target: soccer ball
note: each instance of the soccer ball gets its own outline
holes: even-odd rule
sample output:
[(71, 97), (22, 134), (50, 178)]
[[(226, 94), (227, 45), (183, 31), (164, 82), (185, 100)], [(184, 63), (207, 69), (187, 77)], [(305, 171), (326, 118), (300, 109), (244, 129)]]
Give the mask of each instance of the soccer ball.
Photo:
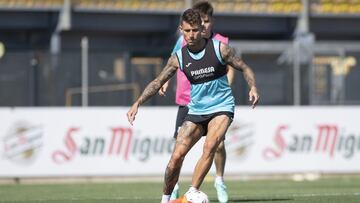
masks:
[(210, 202), (207, 195), (203, 192), (199, 190), (193, 190), (186, 192), (184, 196), (184, 199), (188, 200), (185, 202), (190, 203), (208, 203)]
[(207, 195), (203, 192), (198, 190), (193, 190), (186, 192), (183, 196), (177, 199), (173, 200), (172, 200), (168, 203), (210, 203), (210, 202)]

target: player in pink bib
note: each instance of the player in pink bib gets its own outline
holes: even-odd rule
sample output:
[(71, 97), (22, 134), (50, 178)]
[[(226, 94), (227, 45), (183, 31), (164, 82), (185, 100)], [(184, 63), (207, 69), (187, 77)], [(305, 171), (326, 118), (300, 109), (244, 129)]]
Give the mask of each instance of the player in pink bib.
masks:
[[(190, 94), (191, 88), (190, 83), (182, 70), (178, 69), (176, 75), (177, 82), (176, 91), (176, 104), (179, 105), (176, 122), (175, 129), (174, 137), (176, 139), (177, 133), (183, 122), (189, 110), (187, 106), (190, 102)], [(224, 203), (228, 202), (228, 196), (223, 178), (226, 159), (226, 152), (224, 142), (223, 140), (219, 145), (216, 151), (214, 161), (216, 168), (216, 176), (214, 185), (217, 191), (218, 199), (220, 203)], [(217, 33), (212, 33), (213, 19), (213, 8), (211, 4), (207, 1), (200, 1), (193, 6), (193, 9), (197, 10), (200, 12), (203, 23), (204, 28), (202, 33), (201, 33), (203, 37), (210, 39), (214, 39), (221, 42), (225, 44), (229, 44), (229, 39)], [(186, 45), (186, 41), (183, 36), (180, 36), (177, 41), (175, 46), (172, 52), (172, 54), (179, 50)], [(228, 71), (227, 76), (229, 85), (231, 85), (233, 80), (234, 73), (233, 67), (229, 66), (227, 67)], [(180, 185), (176, 184), (170, 199), (175, 199), (179, 197), (179, 186)], [(168, 87), (168, 83), (167, 81), (159, 91), (159, 95), (165, 96), (165, 93)]]

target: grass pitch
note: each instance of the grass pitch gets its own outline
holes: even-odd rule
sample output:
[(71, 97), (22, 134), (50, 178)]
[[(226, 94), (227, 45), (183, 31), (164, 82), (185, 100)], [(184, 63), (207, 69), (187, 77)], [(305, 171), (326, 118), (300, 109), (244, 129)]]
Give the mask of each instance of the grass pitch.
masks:
[[(106, 203), (159, 203), (162, 189), (162, 183), (158, 182), (150, 182), (146, 182), (112, 183), (60, 184), (28, 184), (6, 185), (0, 185), (0, 202), (21, 203), (33, 203), (37, 202), (64, 203), (72, 202), (77, 203), (93, 203), (97, 202)], [(226, 181), (230, 198), (229, 203), (304, 203), (356, 203), (360, 202), (360, 176), (345, 176), (343, 177), (337, 177), (323, 178), (316, 181), (310, 181), (296, 182), (289, 180), (268, 180), (234, 181), (228, 180)], [(216, 194), (212, 181), (204, 183), (201, 189), (209, 196), (211, 203), (217, 203)], [(181, 182), (181, 193), (186, 191), (190, 182)]]

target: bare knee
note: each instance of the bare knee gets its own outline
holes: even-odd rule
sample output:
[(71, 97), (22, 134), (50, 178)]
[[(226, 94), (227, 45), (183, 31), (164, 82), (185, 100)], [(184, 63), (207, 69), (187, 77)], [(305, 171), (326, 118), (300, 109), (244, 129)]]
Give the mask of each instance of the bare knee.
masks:
[(216, 140), (212, 141), (206, 141), (204, 144), (203, 152), (203, 156), (207, 157), (211, 157), (214, 156), (217, 150), (217, 148), (218, 144)]
[(168, 167), (172, 168), (176, 168), (182, 165), (183, 161), (185, 157), (185, 154), (180, 153), (178, 152), (174, 152), (172, 155), (168, 165)]

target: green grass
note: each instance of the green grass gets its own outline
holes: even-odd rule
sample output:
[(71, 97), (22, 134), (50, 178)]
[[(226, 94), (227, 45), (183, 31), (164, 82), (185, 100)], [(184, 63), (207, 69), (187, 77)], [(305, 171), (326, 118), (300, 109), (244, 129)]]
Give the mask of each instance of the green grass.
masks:
[[(92, 203), (97, 202), (106, 203), (111, 202), (134, 203), (159, 203), (162, 189), (162, 183), (156, 182), (133, 182), (129, 183), (98, 183), (76, 184), (36, 184), (0, 185), (0, 202), (14, 202), (24, 203), (47, 202), (54, 203), (61, 202)], [(315, 181), (296, 182), (288, 180), (275, 180), (231, 181), (227, 180), (227, 185), (230, 197), (229, 203), (297, 203), (303, 202), (312, 203), (345, 203), (360, 202), (360, 177), (339, 177), (325, 178)], [(217, 203), (215, 190), (212, 182), (205, 182), (202, 187), (202, 190), (207, 193), (212, 203)], [(188, 188), (189, 182), (181, 182), (182, 193)]]

